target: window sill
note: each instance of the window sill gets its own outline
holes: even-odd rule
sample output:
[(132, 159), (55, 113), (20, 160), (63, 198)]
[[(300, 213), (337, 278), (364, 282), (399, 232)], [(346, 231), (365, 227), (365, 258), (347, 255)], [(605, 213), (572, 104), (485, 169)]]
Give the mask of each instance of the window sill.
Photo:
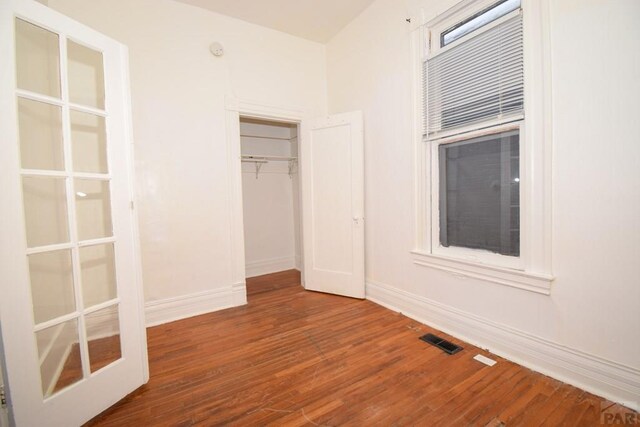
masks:
[(514, 287), (532, 292), (546, 295), (550, 295), (551, 287), (554, 277), (546, 274), (533, 273), (488, 265), (426, 253), (412, 250), (414, 264), (437, 269), (444, 271), (463, 277), (469, 277), (503, 285)]

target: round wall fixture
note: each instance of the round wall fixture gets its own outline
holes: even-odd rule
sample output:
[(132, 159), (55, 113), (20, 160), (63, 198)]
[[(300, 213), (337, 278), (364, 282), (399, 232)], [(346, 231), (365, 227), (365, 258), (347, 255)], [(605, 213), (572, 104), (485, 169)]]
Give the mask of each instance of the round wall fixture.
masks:
[(210, 45), (210, 50), (213, 55), (217, 57), (223, 56), (224, 52), (224, 50), (222, 44), (218, 42), (215, 42)]

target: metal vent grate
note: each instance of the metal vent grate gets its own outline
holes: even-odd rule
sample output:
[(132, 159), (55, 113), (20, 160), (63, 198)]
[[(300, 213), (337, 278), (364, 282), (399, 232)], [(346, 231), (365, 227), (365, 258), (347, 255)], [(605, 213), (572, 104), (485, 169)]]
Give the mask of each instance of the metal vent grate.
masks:
[(426, 342), (439, 348), (445, 352), (451, 355), (456, 353), (462, 350), (463, 348), (451, 342), (444, 339), (433, 334), (429, 333), (419, 338)]

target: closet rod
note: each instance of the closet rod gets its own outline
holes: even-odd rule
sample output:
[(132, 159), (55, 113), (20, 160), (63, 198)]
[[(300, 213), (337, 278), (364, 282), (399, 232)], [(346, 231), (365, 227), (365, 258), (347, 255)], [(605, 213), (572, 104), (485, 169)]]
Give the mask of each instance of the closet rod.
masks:
[(264, 164), (270, 161), (288, 161), (288, 174), (291, 180), (295, 166), (297, 163), (297, 157), (268, 156), (263, 156), (241, 155), (241, 162), (246, 163), (254, 163), (255, 169), (255, 176), (257, 180), (261, 169)]

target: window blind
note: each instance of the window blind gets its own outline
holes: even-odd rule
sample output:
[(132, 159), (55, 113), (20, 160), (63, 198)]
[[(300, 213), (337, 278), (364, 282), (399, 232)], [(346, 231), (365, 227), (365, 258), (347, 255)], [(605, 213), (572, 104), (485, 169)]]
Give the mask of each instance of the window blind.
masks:
[(506, 21), (480, 34), (425, 61), (423, 71), (424, 93), (425, 129), (428, 135), (488, 120), (518, 116), (523, 113), (524, 95), (522, 26), (522, 15), (518, 14)]

